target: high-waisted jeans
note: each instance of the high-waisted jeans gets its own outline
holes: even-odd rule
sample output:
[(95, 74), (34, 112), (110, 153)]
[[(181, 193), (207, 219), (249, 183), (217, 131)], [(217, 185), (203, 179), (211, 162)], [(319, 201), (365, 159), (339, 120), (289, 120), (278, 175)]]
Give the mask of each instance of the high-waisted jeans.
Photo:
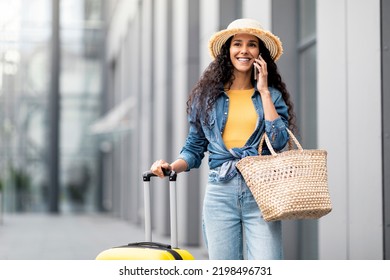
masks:
[(221, 182), (218, 180), (219, 168), (210, 170), (209, 177), (209, 181), (206, 189), (203, 208), (203, 233), (210, 259), (235, 260), (247, 259), (254, 260), (265, 259), (269, 260), (274, 259), (282, 259), (283, 255), (282, 245), (281, 222), (268, 222), (264, 221), (258, 206), (244, 180), (239, 174), (227, 182)]

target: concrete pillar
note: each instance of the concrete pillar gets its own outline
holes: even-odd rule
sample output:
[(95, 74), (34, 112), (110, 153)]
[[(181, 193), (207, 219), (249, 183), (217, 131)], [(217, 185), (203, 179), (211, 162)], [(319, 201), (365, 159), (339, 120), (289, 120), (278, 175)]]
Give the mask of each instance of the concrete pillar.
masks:
[[(198, 47), (199, 39), (199, 4), (197, 1), (181, 0), (174, 0), (172, 17), (173, 21), (173, 33), (172, 40), (175, 47), (172, 58), (173, 64), (173, 78), (172, 117), (174, 129), (172, 144), (172, 153), (176, 157), (179, 153), (187, 135), (187, 124), (186, 103), (190, 90), (194, 85), (195, 80), (194, 78), (199, 72), (199, 51)], [(197, 245), (199, 242), (199, 234), (198, 229), (200, 228), (199, 217), (199, 170), (193, 170), (188, 173), (182, 173), (178, 178), (178, 204), (179, 242)]]
[[(354, 1), (318, 0), (317, 4), (318, 102), (318, 146), (328, 150), (329, 185), (334, 209), (330, 214), (319, 221), (319, 259), (383, 259), (382, 173), (381, 112), (381, 89), (380, 40), (380, 0), (372, 1), (364, 0)], [(362, 26), (362, 17), (366, 18)], [(332, 14), (332, 20), (328, 19)]]
[[(154, 135), (153, 142), (153, 157), (152, 161), (160, 159), (171, 161), (170, 144), (172, 137), (172, 130), (171, 126), (176, 124), (171, 122), (172, 98), (172, 50), (182, 46), (180, 42), (172, 42), (172, 17), (170, 16), (172, 12), (172, 0), (160, 0), (155, 2), (153, 14), (154, 20), (153, 31), (153, 52), (148, 58), (153, 66), (153, 81), (150, 82), (153, 84), (153, 106), (156, 118), (152, 120), (153, 131)], [(170, 234), (169, 203), (168, 179), (164, 180), (153, 180), (153, 187), (152, 191), (155, 195), (154, 212), (156, 218), (155, 221), (156, 228), (158, 233), (168, 235)]]
[[(153, 139), (154, 135), (152, 129), (152, 121), (155, 117), (153, 110), (153, 103), (152, 86), (153, 74), (151, 61), (150, 57), (153, 52), (153, 2), (152, 0), (139, 1), (139, 41), (140, 43), (139, 52), (134, 54), (140, 56), (139, 71), (139, 102), (140, 108), (138, 117), (140, 122), (139, 139), (139, 149), (140, 153), (139, 162), (140, 170), (144, 171), (150, 168), (152, 160)], [(143, 194), (140, 193), (142, 200), (143, 202)]]
[(60, 211), (59, 206), (60, 184), (59, 174), (60, 166), (59, 128), (60, 118), (60, 54), (60, 0), (52, 0), (52, 26), (51, 63), (51, 70), (49, 104), (49, 114), (48, 118), (49, 122), (48, 145), (48, 168), (49, 190), (49, 211), (52, 213), (57, 213)]
[(384, 197), (384, 230), (385, 234), (384, 241), (384, 250), (385, 252), (384, 259), (389, 260), (390, 258), (390, 93), (390, 80), (386, 77), (390, 76), (390, 54), (389, 50), (390, 44), (390, 29), (388, 28), (390, 25), (390, 21), (387, 15), (390, 11), (390, 1), (381, 1), (381, 8), (382, 32), (381, 36), (382, 46), (382, 105), (383, 134), (382, 136), (383, 142), (383, 147), (384, 157), (383, 155), (384, 187), (383, 195)]

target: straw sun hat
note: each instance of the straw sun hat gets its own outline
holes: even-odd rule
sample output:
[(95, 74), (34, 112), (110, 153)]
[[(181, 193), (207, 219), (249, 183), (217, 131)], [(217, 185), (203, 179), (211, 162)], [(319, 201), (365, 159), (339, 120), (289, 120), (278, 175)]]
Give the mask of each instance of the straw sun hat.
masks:
[(262, 40), (269, 51), (271, 56), (275, 61), (279, 59), (283, 52), (283, 48), (280, 39), (269, 31), (263, 29), (259, 22), (255, 20), (251, 19), (243, 18), (245, 19), (238, 19), (230, 23), (227, 28), (216, 33), (210, 38), (209, 43), (209, 49), (211, 57), (215, 59), (220, 52), (221, 48), (226, 41), (232, 36), (236, 34), (243, 33), (250, 34), (255, 36)]

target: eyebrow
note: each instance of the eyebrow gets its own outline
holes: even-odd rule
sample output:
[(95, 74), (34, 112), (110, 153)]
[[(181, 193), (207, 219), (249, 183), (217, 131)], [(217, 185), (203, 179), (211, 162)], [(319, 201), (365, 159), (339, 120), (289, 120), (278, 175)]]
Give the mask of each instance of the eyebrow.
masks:
[[(232, 42), (239, 41), (237, 42), (241, 42), (244, 40), (240, 39), (233, 39)], [(255, 40), (252, 40), (252, 39), (247, 42), (255, 43), (259, 43)]]

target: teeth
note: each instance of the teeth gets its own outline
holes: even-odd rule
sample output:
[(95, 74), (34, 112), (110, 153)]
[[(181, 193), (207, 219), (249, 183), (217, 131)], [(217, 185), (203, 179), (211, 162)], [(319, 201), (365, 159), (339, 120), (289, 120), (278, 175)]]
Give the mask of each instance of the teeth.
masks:
[(249, 61), (249, 59), (247, 58), (238, 58), (239, 61)]

